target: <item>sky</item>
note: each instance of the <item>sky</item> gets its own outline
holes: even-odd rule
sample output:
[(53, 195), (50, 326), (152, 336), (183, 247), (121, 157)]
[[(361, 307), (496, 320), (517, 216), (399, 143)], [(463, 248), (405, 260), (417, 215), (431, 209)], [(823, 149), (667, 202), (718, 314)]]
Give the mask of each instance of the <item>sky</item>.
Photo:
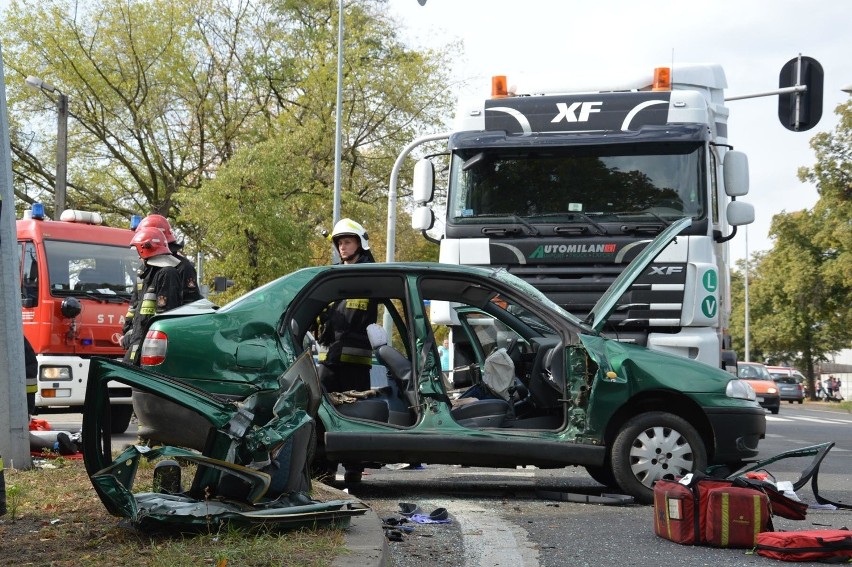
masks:
[(727, 96), (763, 93), (777, 88), (780, 70), (785, 63), (800, 54), (819, 60), (825, 73), (822, 119), (812, 130), (792, 133), (778, 121), (777, 96), (729, 101), (729, 143), (748, 155), (750, 168), (750, 194), (742, 199), (755, 205), (755, 223), (740, 229), (730, 246), (734, 261), (773, 246), (768, 234), (773, 214), (811, 208), (819, 198), (815, 187), (798, 180), (798, 168), (814, 166), (816, 157), (808, 144), (815, 133), (833, 131), (838, 122), (833, 110), (850, 96), (841, 89), (852, 86), (852, 2), (848, 0), (793, 1), (789, 0), (717, 0), (710, 2), (657, 0), (427, 0), (423, 7), (417, 0), (390, 0), (390, 14), (400, 21), (402, 38), (414, 48), (439, 48), (454, 40), (463, 41), (463, 50), (454, 62), (454, 76), (465, 83), (457, 89), (458, 96), (488, 95), (491, 75), (506, 74), (510, 82), (518, 74), (576, 77), (586, 84), (589, 77), (604, 77), (611, 70), (646, 70), (674, 64), (718, 63), (724, 67), (728, 83)]

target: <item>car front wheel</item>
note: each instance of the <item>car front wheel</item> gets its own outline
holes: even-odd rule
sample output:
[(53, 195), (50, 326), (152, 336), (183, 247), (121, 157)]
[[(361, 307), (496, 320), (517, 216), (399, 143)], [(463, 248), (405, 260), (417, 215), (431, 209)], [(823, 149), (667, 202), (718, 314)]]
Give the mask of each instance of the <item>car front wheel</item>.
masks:
[(634, 417), (626, 422), (616, 437), (611, 450), (612, 472), (618, 484), (625, 493), (634, 497), (637, 502), (648, 504), (653, 503), (653, 483), (666, 475), (681, 476), (697, 470), (705, 471), (707, 464), (707, 453), (704, 443), (695, 428), (682, 418), (666, 412), (648, 412)]

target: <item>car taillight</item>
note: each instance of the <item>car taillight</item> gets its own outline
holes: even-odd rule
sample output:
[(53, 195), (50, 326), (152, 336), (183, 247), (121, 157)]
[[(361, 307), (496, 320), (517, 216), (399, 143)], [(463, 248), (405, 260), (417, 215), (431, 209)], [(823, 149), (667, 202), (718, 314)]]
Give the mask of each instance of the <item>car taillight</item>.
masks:
[(142, 344), (140, 361), (142, 365), (152, 366), (162, 364), (165, 360), (168, 343), (168, 339), (166, 334), (160, 331), (153, 330), (149, 330)]

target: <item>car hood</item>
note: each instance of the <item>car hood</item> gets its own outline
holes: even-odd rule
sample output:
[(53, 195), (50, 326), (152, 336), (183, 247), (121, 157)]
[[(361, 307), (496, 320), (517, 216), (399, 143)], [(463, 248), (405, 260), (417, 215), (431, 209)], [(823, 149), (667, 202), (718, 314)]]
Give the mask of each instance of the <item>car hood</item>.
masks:
[(686, 217), (674, 222), (658, 235), (621, 273), (597, 302), (584, 322), (593, 328), (596, 332), (600, 333), (616, 306), (618, 301), (621, 297), (648, 266), (677, 235), (692, 224), (692, 218)]

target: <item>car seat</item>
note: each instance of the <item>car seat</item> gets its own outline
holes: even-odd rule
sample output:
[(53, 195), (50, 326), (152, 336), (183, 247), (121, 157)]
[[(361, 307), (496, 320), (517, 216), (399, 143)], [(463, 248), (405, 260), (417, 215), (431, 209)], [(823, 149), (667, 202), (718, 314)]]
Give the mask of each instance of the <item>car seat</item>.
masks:
[(387, 332), (381, 325), (372, 324), (367, 327), (367, 335), (376, 358), (387, 370), (389, 375), (392, 379), (388, 381), (391, 392), (385, 400), (389, 408), (388, 422), (397, 425), (411, 425), (417, 419), (414, 410), (418, 405), (417, 399), (412, 378), (412, 367), (408, 358), (388, 344)]
[(472, 397), (476, 397), (476, 401), (469, 401), (453, 408), (451, 412), (454, 419), (461, 425), (474, 428), (491, 427), (502, 427), (508, 415), (512, 415), (512, 407), (509, 401), (510, 397), (509, 390), (514, 381), (514, 363), (504, 348), (499, 348), (490, 354), (484, 364), (484, 372), (481, 383), (473, 387), (462, 395), (462, 400)]

